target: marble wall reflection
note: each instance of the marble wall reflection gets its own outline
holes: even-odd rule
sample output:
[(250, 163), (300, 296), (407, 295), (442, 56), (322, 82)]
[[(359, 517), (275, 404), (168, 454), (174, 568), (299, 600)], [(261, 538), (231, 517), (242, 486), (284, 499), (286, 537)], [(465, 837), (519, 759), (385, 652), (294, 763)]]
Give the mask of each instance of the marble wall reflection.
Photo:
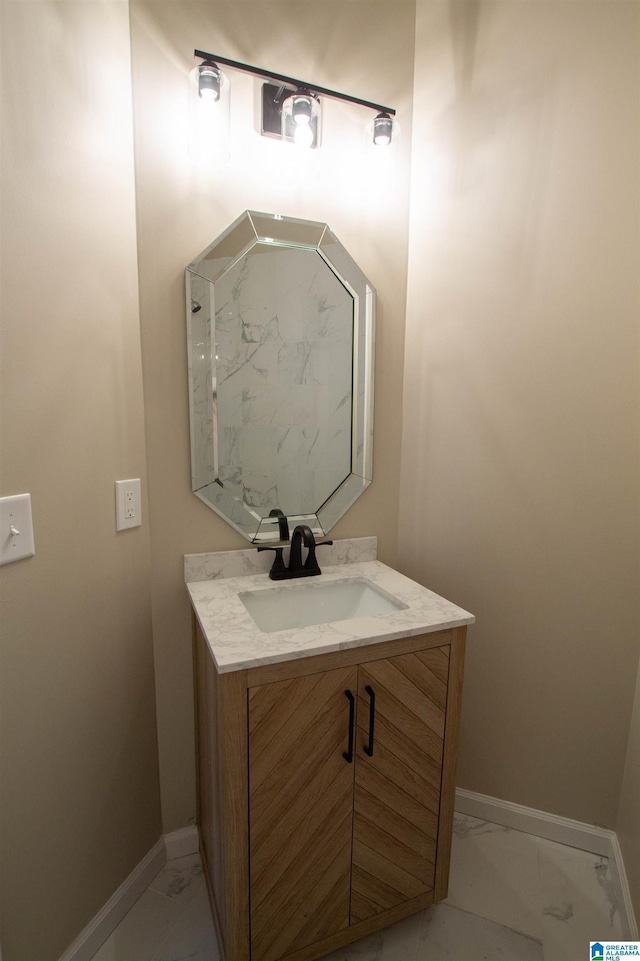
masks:
[[(217, 475), (229, 494), (264, 518), (273, 507), (284, 507), (287, 514), (314, 513), (351, 472), (354, 301), (350, 293), (315, 249), (276, 247), (260, 242), (215, 284), (213, 347), (215, 359), (215, 377), (209, 385), (203, 368), (203, 390), (197, 395), (206, 406), (205, 393), (211, 397), (217, 424), (215, 466)], [(203, 453), (201, 478), (211, 477)], [(196, 451), (201, 440), (206, 448), (209, 438), (194, 438)]]

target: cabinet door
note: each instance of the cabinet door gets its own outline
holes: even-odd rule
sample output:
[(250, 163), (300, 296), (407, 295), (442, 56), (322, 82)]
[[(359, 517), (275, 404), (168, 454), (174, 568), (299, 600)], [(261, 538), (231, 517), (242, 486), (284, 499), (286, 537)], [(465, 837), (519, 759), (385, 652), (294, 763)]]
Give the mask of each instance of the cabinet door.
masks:
[[(367, 663), (359, 668), (358, 691), (356, 773), (351, 915), (351, 923), (361, 921), (428, 892), (434, 887), (434, 881), (449, 661), (449, 650), (448, 646)], [(370, 735), (370, 717), (373, 721), (373, 754), (368, 756)], [(370, 712), (372, 693), (375, 699), (375, 713)]]
[(353, 806), (354, 765), (345, 759), (349, 738), (350, 702), (344, 691), (351, 691), (355, 703), (357, 691), (357, 667), (349, 667), (267, 684), (250, 689), (248, 698), (251, 945), (251, 961), (274, 961), (349, 925), (350, 880)]

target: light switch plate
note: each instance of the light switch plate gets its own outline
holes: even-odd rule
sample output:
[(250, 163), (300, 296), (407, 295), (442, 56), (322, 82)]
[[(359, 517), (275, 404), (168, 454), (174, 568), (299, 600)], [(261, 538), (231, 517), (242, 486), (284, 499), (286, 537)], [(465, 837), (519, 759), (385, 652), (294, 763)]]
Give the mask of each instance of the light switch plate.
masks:
[(35, 552), (32, 519), (30, 493), (20, 495), (0, 497), (0, 565), (11, 563), (18, 560), (33, 556)]
[(141, 484), (140, 479), (116, 480), (116, 531), (141, 526)]

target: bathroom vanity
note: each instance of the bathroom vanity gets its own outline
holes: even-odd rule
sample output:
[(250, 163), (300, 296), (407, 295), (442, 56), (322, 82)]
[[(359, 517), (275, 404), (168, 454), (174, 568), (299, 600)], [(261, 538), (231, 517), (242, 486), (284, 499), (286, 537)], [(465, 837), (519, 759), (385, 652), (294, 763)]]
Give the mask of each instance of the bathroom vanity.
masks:
[[(185, 575), (193, 607), (200, 844), (212, 908), (225, 961), (310, 961), (446, 897), (448, 881), (465, 636), (472, 615), (375, 560), (376, 538), (363, 538), (322, 547), (322, 576), (309, 579), (304, 595), (297, 580), (275, 584), (265, 574), (271, 560), (253, 550), (186, 556)], [(394, 602), (386, 614), (357, 609), (338, 620), (323, 620), (322, 605), (306, 604), (332, 583), (336, 591), (355, 581), (368, 584), (371, 592)], [(313, 609), (305, 625), (278, 630), (277, 622), (258, 627), (242, 598), (272, 591), (283, 611)]]

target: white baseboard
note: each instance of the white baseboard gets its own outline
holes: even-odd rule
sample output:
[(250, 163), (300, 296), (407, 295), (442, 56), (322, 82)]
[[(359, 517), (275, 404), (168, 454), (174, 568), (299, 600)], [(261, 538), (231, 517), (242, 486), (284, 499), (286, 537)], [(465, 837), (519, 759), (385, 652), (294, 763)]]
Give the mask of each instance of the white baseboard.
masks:
[(615, 836), (615, 832), (496, 798), (457, 788), (455, 808), (458, 812), (482, 819), (600, 855), (610, 857), (612, 853), (612, 840)]
[(197, 826), (191, 826), (173, 832), (164, 836), (164, 840), (166, 852), (166, 859), (169, 860), (193, 854), (198, 853), (199, 849), (199, 838)]
[(102, 945), (124, 917), (166, 862), (165, 838), (161, 838), (119, 887), (99, 912), (89, 923), (60, 958), (59, 961), (90, 961)]
[(628, 938), (632, 940), (637, 940), (639, 936), (638, 924), (635, 915), (630, 890), (623, 859), (622, 853), (617, 835), (614, 835), (613, 846), (613, 855), (610, 861), (611, 871), (613, 880), (621, 897), (624, 911), (628, 922)]
[(90, 961), (93, 957), (168, 860), (196, 853), (199, 848), (197, 827), (185, 828), (163, 836), (159, 840), (114, 893), (109, 900), (59, 959), (59, 961)]
[(613, 882), (617, 888), (620, 900), (621, 919), (628, 932), (626, 936), (631, 939), (638, 939), (638, 928), (634, 913), (629, 887), (621, 851), (617, 836), (613, 831), (496, 798), (457, 788), (455, 808), (457, 812), (528, 833), (534, 836), (557, 842), (609, 858)]

